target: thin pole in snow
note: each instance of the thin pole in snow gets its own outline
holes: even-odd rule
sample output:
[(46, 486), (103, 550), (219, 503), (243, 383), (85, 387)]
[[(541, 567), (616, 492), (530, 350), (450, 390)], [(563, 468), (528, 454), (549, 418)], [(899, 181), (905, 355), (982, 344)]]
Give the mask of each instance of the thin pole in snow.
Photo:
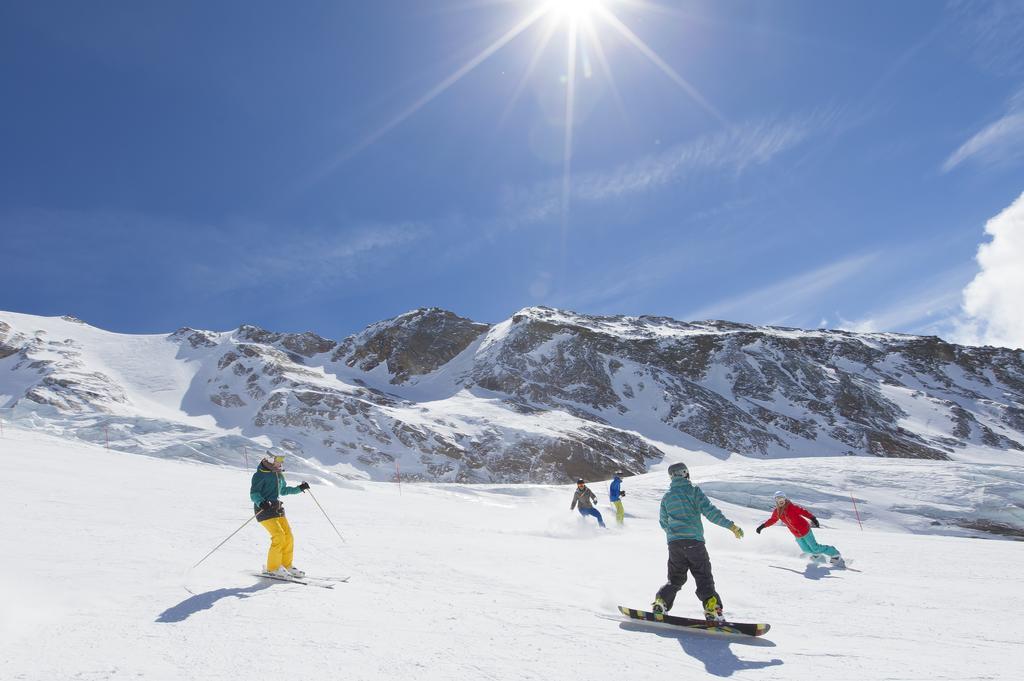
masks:
[(251, 516), (237, 529), (196, 563), (189, 569), (193, 569), (197, 567), (202, 563), (247, 525), (258, 515), (259, 511), (258, 510)]
[(401, 488), (401, 480), (399, 463), (397, 459), (395, 460), (396, 472), (396, 479), (398, 484), (398, 488), (401, 496), (402, 493)]
[(858, 512), (856, 502), (851, 492), (850, 496), (861, 531), (863, 531), (863, 526), (861, 522), (861, 519), (859, 515), (859, 510)]
[(307, 488), (304, 492), (308, 492), (313, 499), (316, 504), (330, 524), (343, 543), (347, 544), (347, 542), (342, 535), (334, 523), (313, 494), (311, 489)]
[(247, 471), (249, 469), (249, 465), (247, 457), (247, 447), (243, 445), (243, 452), (245, 460), (246, 467)]
[(0, 419), (0, 438), (4, 437), (3, 423), (3, 419)]
[(104, 425), (105, 442), (105, 446), (108, 450), (109, 448), (109, 443), (108, 426)]

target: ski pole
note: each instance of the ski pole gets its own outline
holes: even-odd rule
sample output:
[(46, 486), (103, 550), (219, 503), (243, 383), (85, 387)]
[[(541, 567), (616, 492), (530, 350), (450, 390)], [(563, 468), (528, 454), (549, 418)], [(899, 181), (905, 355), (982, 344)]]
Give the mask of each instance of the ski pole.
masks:
[(193, 565), (191, 569), (197, 567), (232, 538), (236, 534), (242, 530), (250, 522), (257, 517), (259, 510), (250, 517), (243, 524), (224, 540), (208, 553), (199, 561)]
[(861, 531), (863, 531), (863, 526), (860, 519), (859, 512), (857, 509), (856, 502), (851, 492), (851, 499), (855, 512)]
[(309, 493), (318, 507), (321, 511), (343, 543), (347, 544), (347, 542), (342, 535), (335, 525), (319, 502), (313, 494), (311, 489), (307, 488), (305, 491)]

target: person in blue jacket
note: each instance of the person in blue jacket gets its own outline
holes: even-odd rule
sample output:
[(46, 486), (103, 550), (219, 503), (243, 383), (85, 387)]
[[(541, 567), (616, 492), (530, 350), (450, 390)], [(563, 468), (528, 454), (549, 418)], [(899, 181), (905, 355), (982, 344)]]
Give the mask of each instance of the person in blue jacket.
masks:
[(616, 512), (616, 519), (617, 525), (622, 526), (624, 523), (624, 508), (620, 498), (625, 497), (625, 492), (621, 488), (622, 478), (624, 474), (620, 471), (615, 473), (614, 477), (611, 483), (609, 492), (610, 500), (614, 507)]

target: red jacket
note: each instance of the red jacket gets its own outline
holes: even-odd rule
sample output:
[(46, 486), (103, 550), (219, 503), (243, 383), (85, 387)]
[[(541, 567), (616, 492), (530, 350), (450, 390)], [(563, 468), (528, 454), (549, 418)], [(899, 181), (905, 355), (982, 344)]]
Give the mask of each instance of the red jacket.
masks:
[(813, 514), (800, 506), (787, 500), (780, 510), (777, 506), (770, 517), (762, 526), (766, 527), (770, 526), (781, 520), (784, 525), (790, 530), (795, 537), (799, 538), (805, 536), (810, 530), (812, 525), (807, 521), (814, 518)]

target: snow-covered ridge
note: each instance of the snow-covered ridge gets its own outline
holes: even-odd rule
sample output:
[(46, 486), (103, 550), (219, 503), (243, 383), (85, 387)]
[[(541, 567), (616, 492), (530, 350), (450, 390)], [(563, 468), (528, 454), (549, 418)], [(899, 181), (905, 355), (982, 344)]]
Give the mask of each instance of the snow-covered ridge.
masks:
[(237, 466), (271, 443), (291, 450), (306, 470), (322, 475), (388, 480), (397, 477), (460, 482), (523, 482), (605, 477), (618, 468), (635, 473), (683, 456), (716, 460), (738, 455), (759, 458), (865, 455), (1020, 464), (1024, 442), (1024, 352), (1003, 349), (956, 346), (932, 337), (763, 327), (719, 321), (686, 322), (649, 316), (594, 316), (533, 306), (491, 326), (436, 308), (416, 309), (336, 342), (313, 333), (278, 333), (247, 325), (223, 333), (184, 328), (170, 334), (137, 336), (107, 332), (75, 319), (0, 313), (0, 417), (67, 437), (108, 444), (113, 448), (165, 457), (184, 457)]

